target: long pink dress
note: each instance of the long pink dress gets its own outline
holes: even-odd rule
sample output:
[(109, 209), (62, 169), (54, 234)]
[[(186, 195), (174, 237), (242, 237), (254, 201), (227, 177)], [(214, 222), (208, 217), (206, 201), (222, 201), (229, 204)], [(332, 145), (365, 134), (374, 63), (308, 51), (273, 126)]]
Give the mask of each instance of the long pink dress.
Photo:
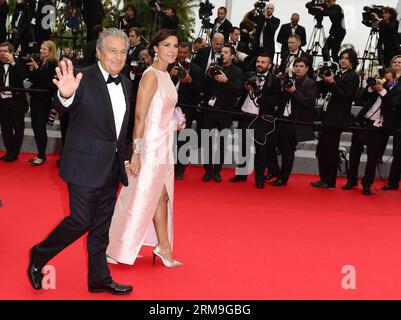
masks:
[(161, 71), (151, 66), (145, 72), (154, 72), (157, 78), (158, 88), (153, 98), (145, 121), (144, 146), (141, 156), (141, 170), (137, 177), (129, 176), (129, 185), (121, 189), (115, 208), (109, 233), (110, 242), (106, 254), (121, 263), (133, 265), (142, 245), (156, 246), (158, 241), (153, 223), (153, 219), (164, 185), (169, 196), (168, 207), (168, 236), (172, 248), (173, 241), (173, 217), (174, 173), (173, 141), (176, 124), (172, 119), (174, 110), (177, 100), (177, 92), (171, 80), (169, 73)]

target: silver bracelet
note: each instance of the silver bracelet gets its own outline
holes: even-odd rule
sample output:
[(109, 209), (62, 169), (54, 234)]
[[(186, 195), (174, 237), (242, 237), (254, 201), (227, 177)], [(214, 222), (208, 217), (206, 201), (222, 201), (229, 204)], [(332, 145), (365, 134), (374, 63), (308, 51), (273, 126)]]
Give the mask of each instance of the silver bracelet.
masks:
[(141, 138), (135, 138), (137, 139), (133, 139), (133, 153), (136, 154), (141, 154), (141, 153), (143, 149), (143, 139)]

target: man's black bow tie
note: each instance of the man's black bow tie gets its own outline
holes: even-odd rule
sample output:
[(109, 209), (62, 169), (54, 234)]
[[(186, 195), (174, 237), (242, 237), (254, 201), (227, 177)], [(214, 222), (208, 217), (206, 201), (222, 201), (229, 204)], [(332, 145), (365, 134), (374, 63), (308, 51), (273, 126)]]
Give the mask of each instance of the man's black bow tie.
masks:
[(257, 74), (257, 78), (258, 77), (260, 81), (264, 81), (266, 77), (265, 75), (261, 74)]
[(106, 84), (112, 83), (113, 82), (117, 85), (119, 85), (120, 81), (121, 83), (121, 79), (120, 75), (118, 75), (115, 77), (113, 77), (109, 74), (108, 78), (106, 82)]

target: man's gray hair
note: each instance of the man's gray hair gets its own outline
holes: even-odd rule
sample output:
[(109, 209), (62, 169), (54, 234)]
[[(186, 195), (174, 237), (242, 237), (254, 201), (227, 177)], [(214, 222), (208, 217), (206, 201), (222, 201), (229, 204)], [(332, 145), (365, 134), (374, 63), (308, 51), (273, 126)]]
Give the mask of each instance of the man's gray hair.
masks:
[(101, 32), (97, 41), (96, 47), (101, 51), (102, 51), (104, 47), (105, 39), (109, 37), (120, 38), (124, 40), (125, 40), (127, 50), (129, 47), (129, 39), (125, 32), (116, 28), (108, 28)]

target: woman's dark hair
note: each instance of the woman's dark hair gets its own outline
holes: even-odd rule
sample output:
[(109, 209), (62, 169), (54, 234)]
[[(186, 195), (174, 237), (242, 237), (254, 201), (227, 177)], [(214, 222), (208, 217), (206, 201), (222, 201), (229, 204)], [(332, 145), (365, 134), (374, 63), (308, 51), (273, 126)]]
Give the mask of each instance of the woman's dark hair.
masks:
[(154, 46), (158, 46), (159, 43), (167, 39), (168, 37), (173, 36), (177, 38), (178, 40), (178, 37), (176, 31), (172, 29), (161, 29), (155, 34), (149, 45), (148, 50), (149, 55), (153, 58), (155, 57), (155, 55)]
[(131, 3), (127, 4), (125, 7), (125, 11), (128, 11), (126, 10), (131, 9), (133, 12), (134, 10), (134, 18), (136, 15), (137, 11), (135, 5)]
[(340, 54), (340, 59), (344, 54), (348, 54), (349, 60), (350, 61), (352, 65), (352, 69), (355, 70), (358, 65), (358, 57), (356, 51), (350, 48), (343, 50)]
[(395, 8), (389, 7), (388, 6), (383, 8), (383, 12), (385, 11), (389, 13), (391, 17), (389, 18), (392, 19), (396, 19), (398, 14)]

